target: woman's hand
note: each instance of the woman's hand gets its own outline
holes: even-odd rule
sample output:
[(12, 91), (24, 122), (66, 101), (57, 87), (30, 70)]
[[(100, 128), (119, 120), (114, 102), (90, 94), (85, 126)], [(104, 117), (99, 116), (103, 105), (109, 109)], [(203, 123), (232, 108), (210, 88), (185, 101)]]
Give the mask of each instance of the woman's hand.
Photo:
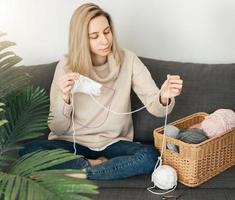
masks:
[(160, 101), (163, 105), (167, 105), (167, 99), (178, 96), (181, 93), (183, 85), (183, 81), (180, 77), (179, 75), (169, 75), (168, 73), (167, 78), (167, 80), (165, 81), (161, 87), (160, 97)]
[(63, 97), (64, 101), (68, 104), (70, 103), (70, 97), (71, 91), (73, 87), (74, 83), (74, 80), (79, 79), (80, 74), (78, 73), (68, 73), (61, 77), (61, 79), (59, 79), (58, 84), (59, 87)]

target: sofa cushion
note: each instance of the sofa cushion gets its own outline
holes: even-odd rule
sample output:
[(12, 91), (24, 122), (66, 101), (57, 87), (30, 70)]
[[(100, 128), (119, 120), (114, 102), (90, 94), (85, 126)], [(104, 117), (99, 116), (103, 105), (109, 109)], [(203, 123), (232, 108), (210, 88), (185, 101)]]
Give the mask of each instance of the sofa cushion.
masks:
[[(184, 63), (167, 61), (163, 61), (145, 58), (141, 58), (142, 62), (147, 66), (158, 87), (160, 87), (166, 78), (167, 74), (176, 74), (180, 75), (184, 82), (183, 90), (180, 96), (176, 97), (176, 104), (172, 112), (168, 117), (168, 123), (178, 119), (196, 112), (205, 112), (210, 113), (215, 111), (216, 109), (223, 108), (235, 110), (235, 71), (235, 64), (206, 64)], [(138, 141), (153, 142), (153, 130), (157, 127), (164, 126), (164, 118), (157, 118), (150, 114), (145, 110), (133, 114), (133, 120), (135, 132), (135, 140)], [(133, 110), (143, 106), (139, 99), (133, 93), (132, 98), (132, 104)]]
[[(99, 190), (99, 195), (92, 195), (92, 199), (96, 200), (109, 199), (115, 200), (130, 199), (140, 200), (147, 199), (158, 200), (156, 199), (162, 200), (161, 196), (153, 194), (147, 191), (147, 187), (153, 186), (150, 175), (145, 175), (141, 176), (137, 176), (125, 179), (120, 180), (104, 181), (93, 181), (98, 186)], [(176, 189), (173, 193), (182, 193), (182, 199), (198, 200), (199, 199), (211, 199), (230, 200), (234, 199), (235, 191), (235, 167), (233, 167), (195, 188), (190, 188), (179, 183), (178, 184)], [(162, 190), (153, 190), (159, 192), (165, 192)]]
[[(194, 188), (185, 190), (179, 189), (174, 191), (173, 194), (177, 194), (181, 196), (174, 198), (173, 197), (167, 198), (163, 198), (162, 196), (150, 193), (150, 192), (145, 189), (127, 189), (123, 188), (113, 189), (108, 189), (104, 188), (106, 189), (100, 189), (98, 195), (91, 195), (91, 199), (94, 200), (110, 200), (108, 199), (117, 200), (159, 200), (166, 199), (173, 200), (177, 199), (182, 200), (201, 200), (199, 199), (206, 200), (234, 200), (235, 193), (235, 189), (197, 189), (195, 190)], [(163, 191), (159, 191), (157, 192), (161, 192)]]
[(40, 87), (45, 89), (49, 96), (50, 88), (53, 78), (55, 69), (58, 62), (53, 62), (53, 63), (37, 65), (27, 66), (19, 66), (19, 69), (26, 73), (28, 73), (31, 77), (31, 83), (36, 86), (40, 86)]
[[(154, 185), (151, 181), (151, 175), (143, 175), (141, 176), (136, 176), (124, 179), (119, 180), (105, 181), (94, 181), (97, 186), (101, 189), (106, 188), (121, 188), (125, 187), (126, 189), (129, 188), (141, 188), (143, 189)], [(200, 185), (196, 188), (216, 188), (220, 188), (235, 189), (235, 166), (228, 169), (215, 177)], [(188, 187), (178, 182), (177, 188), (179, 189), (183, 189), (188, 188)]]

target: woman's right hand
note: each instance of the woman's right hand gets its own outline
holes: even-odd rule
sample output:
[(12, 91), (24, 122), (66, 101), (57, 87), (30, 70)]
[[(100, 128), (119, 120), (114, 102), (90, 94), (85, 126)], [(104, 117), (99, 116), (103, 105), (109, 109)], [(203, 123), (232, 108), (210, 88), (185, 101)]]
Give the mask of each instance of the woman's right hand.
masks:
[(73, 87), (74, 83), (74, 80), (79, 79), (80, 74), (78, 73), (68, 73), (61, 77), (61, 79), (59, 79), (58, 84), (59, 87), (63, 97), (63, 100), (68, 104), (70, 104), (70, 99), (71, 91)]

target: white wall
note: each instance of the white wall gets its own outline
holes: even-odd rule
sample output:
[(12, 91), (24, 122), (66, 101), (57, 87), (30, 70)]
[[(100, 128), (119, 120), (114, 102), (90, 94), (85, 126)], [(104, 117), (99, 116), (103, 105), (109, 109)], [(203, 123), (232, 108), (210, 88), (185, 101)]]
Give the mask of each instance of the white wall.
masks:
[(52, 62), (60, 58), (67, 50), (69, 20), (76, 7), (85, 2), (93, 2), (97, 3), (111, 14), (114, 20), (121, 45), (134, 51), (137, 55), (142, 56), (159, 59), (189, 62), (214, 63), (226, 63), (235, 62), (235, 0), (98, 0), (92, 1), (76, 0), (0, 0), (0, 30), (9, 33), (0, 40), (7, 39), (17, 42), (17, 46), (12, 49), (25, 60), (21, 63), (25, 65)]

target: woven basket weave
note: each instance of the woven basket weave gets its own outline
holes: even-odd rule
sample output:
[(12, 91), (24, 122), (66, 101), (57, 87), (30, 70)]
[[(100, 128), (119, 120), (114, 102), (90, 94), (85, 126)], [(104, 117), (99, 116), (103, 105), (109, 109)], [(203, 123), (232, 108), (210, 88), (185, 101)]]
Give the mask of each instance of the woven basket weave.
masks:
[[(211, 138), (199, 144), (189, 144), (166, 135), (166, 142), (177, 145), (179, 148), (179, 153), (170, 150), (166, 148), (166, 145), (164, 145), (163, 150), (163, 163), (171, 166), (176, 169), (178, 177), (179, 182), (191, 187), (195, 187), (217, 175), (235, 164), (235, 128), (229, 131), (228, 131), (217, 137)], [(171, 123), (173, 125), (181, 129), (188, 128), (194, 124), (202, 122), (208, 114), (203, 112), (198, 112), (183, 118)], [(163, 137), (164, 126), (163, 126), (154, 130), (154, 142), (156, 147), (160, 150), (162, 145)]]

